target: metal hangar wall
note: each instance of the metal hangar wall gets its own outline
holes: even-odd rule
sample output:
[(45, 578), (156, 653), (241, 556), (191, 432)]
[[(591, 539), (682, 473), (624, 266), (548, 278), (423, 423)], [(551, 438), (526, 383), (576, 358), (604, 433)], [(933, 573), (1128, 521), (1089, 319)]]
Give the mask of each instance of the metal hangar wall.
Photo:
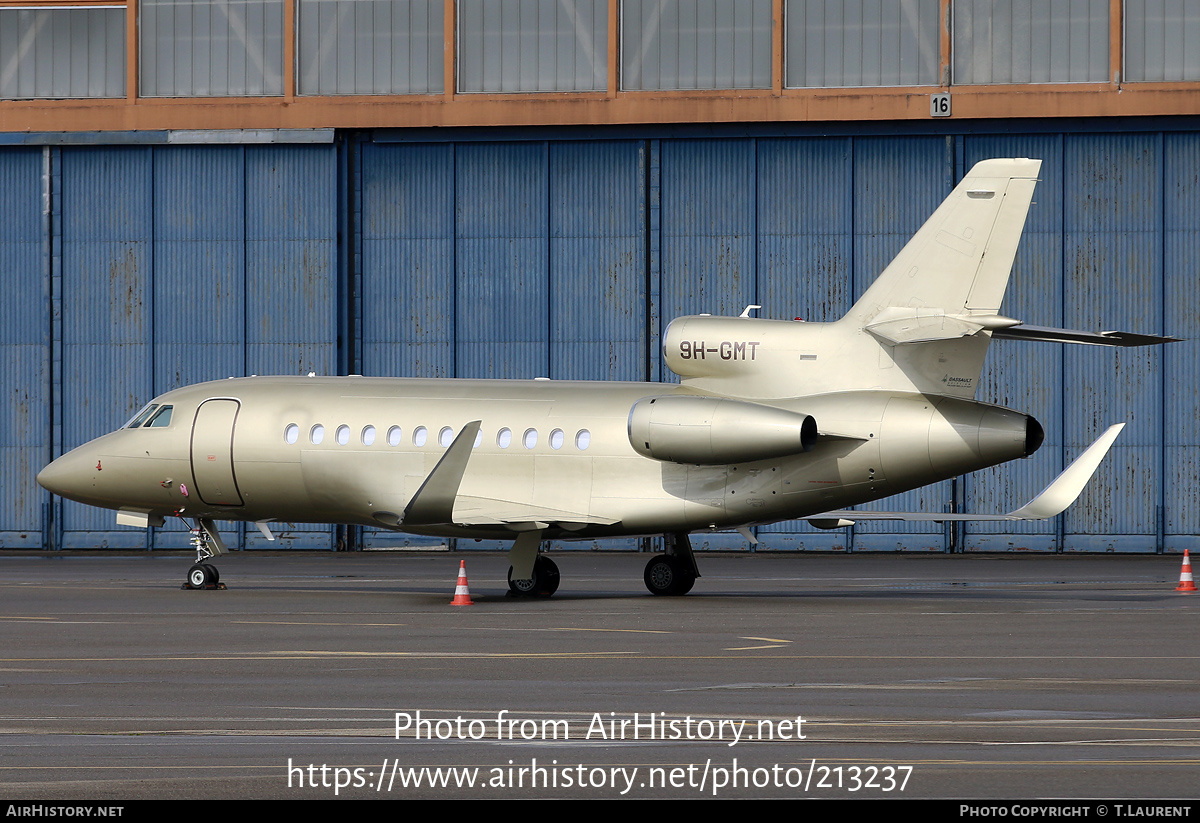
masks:
[[(0, 306), (0, 367), (8, 399), (0, 414), (0, 548), (182, 548), (186, 538), (176, 526), (148, 532), (115, 526), (112, 514), (51, 498), (32, 479), (50, 458), (117, 426), (154, 394), (200, 380), (265, 373), (649, 380), (672, 379), (660, 361), (659, 336), (673, 317), (689, 313), (737, 314), (749, 303), (763, 304), (762, 316), (826, 321), (840, 316), (976, 160), (996, 156), (1033, 156), (1045, 160), (1004, 311), (1029, 323), (1077, 328), (1122, 328), (1189, 338), (1162, 349), (1118, 351), (996, 341), (979, 397), (1030, 412), (1046, 426), (1047, 442), (1035, 457), (889, 500), (887, 507), (1005, 511), (1035, 493), (1109, 422), (1130, 422), (1093, 484), (1066, 514), (1046, 523), (955, 527), (874, 524), (826, 533), (793, 521), (759, 529), (760, 549), (1180, 551), (1199, 542), (1200, 400), (1195, 388), (1200, 320), (1200, 136), (1191, 117), (951, 123), (783, 124), (308, 131), (180, 137), (161, 131), (0, 136), (0, 267), (10, 288)], [(328, 549), (342, 539), (372, 547), (421, 542), (403, 535), (298, 526), (285, 532), (284, 546)], [(737, 535), (697, 535), (697, 547), (745, 549)], [(268, 546), (254, 528), (234, 538), (245, 549)]]

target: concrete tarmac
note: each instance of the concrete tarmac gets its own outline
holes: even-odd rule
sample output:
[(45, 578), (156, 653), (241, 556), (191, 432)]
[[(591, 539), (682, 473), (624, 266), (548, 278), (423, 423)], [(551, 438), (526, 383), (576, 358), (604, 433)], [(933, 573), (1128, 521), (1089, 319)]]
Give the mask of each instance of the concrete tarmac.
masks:
[[(529, 797), (576, 798), (1037, 798), (1184, 799), (1200, 797), (1200, 595), (1177, 594), (1181, 556), (701, 555), (701, 578), (686, 598), (653, 597), (641, 583), (646, 554), (559, 553), (562, 587), (549, 601), (508, 598), (502, 553), (236, 553), (217, 560), (225, 591), (180, 591), (190, 559), (182, 554), (0, 554), (0, 792), (9, 799)], [(475, 606), (450, 607), (459, 561), (465, 558)]]

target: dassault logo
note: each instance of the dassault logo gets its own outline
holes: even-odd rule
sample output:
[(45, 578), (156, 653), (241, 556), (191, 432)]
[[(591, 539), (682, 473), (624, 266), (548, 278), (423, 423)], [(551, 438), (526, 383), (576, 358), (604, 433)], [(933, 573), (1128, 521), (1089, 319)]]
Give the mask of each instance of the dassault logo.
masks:
[(945, 384), (949, 386), (970, 387), (973, 382), (973, 378), (967, 377), (963, 377), (951, 376), (947, 374), (943, 376), (942, 381)]

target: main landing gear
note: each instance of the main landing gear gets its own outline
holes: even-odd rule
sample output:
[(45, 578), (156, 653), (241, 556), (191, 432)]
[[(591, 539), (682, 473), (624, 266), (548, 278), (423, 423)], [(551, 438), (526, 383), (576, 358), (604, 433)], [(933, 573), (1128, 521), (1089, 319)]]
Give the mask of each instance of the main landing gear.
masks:
[(687, 594), (692, 588), (696, 579), (700, 577), (687, 533), (664, 535), (666, 546), (665, 552), (650, 559), (645, 568), (644, 579), (647, 588), (652, 594), (667, 596), (679, 596)]
[(508, 582), (510, 591), (514, 596), (550, 597), (557, 591), (560, 580), (560, 575), (557, 565), (550, 558), (540, 554), (534, 562), (532, 578), (526, 579), (514, 579), (511, 565), (508, 572)]
[(197, 561), (189, 570), (182, 589), (226, 589), (225, 585), (220, 583), (219, 569), (205, 561), (222, 553), (225, 547), (211, 520), (200, 518), (195, 528), (190, 529), (190, 543), (196, 551)]

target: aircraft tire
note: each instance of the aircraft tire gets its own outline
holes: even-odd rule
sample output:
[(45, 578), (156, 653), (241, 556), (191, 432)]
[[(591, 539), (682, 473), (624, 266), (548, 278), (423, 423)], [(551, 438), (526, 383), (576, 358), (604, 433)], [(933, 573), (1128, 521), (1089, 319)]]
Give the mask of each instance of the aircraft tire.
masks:
[(668, 555), (658, 555), (647, 563), (644, 574), (644, 581), (648, 589), (653, 595), (672, 596), (684, 595), (690, 591), (695, 581), (694, 575), (686, 571), (678, 558)]
[(542, 597), (550, 597), (557, 591), (560, 581), (560, 572), (554, 561), (547, 557), (539, 555), (534, 563), (533, 577), (528, 580), (515, 580), (512, 576), (512, 566), (508, 572), (508, 581), (511, 593), (519, 596)]
[(209, 571), (209, 567), (201, 563), (197, 563), (190, 568), (187, 577), (188, 586), (193, 589), (203, 589), (207, 586), (211, 579), (211, 575)]

